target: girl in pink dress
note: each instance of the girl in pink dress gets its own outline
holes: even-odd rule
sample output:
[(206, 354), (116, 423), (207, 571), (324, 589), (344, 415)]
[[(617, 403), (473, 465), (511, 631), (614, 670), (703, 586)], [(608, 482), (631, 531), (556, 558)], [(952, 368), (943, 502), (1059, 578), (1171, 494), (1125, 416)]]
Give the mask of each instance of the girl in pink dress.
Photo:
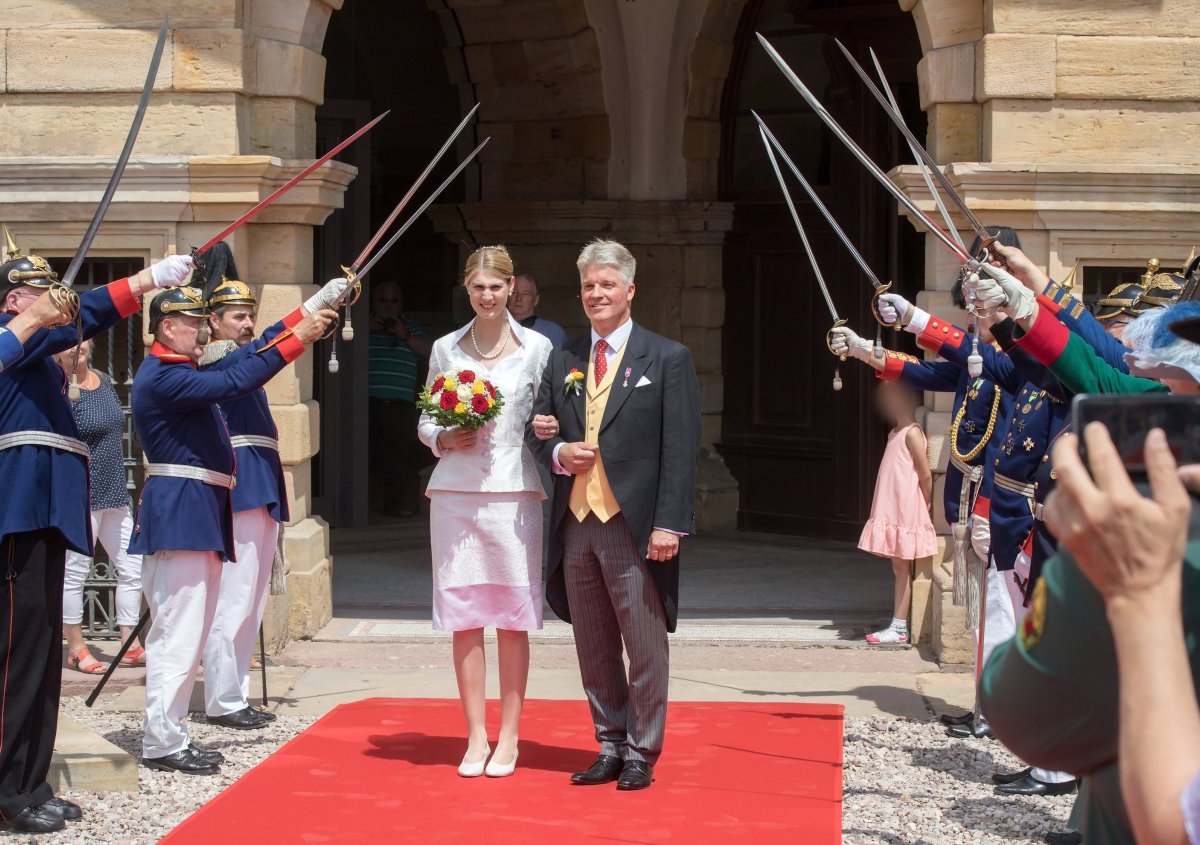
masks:
[(907, 620), (911, 596), (911, 567), (914, 559), (930, 556), (936, 552), (936, 537), (931, 517), (932, 476), (927, 455), (927, 440), (915, 417), (918, 400), (917, 392), (897, 382), (879, 381), (876, 394), (877, 411), (893, 425), (880, 466), (870, 516), (860, 537), (859, 548), (872, 554), (891, 559), (895, 581), (893, 618), (888, 628), (866, 636), (870, 644), (896, 644), (908, 642)]

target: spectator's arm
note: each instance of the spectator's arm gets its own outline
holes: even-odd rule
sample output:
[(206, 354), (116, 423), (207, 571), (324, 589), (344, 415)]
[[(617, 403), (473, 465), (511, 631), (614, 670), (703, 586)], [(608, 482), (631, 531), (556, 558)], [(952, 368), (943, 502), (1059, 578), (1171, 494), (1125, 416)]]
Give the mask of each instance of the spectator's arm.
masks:
[(410, 325), (400, 320), (406, 334), (401, 338), (415, 353), (424, 358), (430, 357), (433, 346), (433, 340), (426, 335), (421, 327), (414, 324)]

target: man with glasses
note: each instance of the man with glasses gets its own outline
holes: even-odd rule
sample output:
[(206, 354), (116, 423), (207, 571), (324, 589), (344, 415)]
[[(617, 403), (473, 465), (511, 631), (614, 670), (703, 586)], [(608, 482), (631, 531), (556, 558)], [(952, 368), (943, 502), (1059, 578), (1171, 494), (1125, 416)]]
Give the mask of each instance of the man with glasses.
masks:
[(536, 315), (535, 311), (540, 301), (540, 294), (536, 278), (531, 273), (522, 273), (515, 276), (513, 291), (509, 300), (508, 307), (511, 314), (523, 327), (533, 329), (549, 339), (555, 349), (561, 349), (567, 344), (568, 338), (561, 326), (554, 322)]

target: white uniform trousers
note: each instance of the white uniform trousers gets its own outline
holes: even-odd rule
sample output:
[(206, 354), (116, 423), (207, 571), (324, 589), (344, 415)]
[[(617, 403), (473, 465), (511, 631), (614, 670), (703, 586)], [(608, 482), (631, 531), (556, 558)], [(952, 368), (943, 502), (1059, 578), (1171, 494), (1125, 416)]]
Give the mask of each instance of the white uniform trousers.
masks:
[[(127, 552), (134, 524), (132, 513), (128, 506), (91, 510), (92, 531), (96, 542), (103, 547), (116, 571), (117, 581), (115, 600), (117, 625), (131, 627), (137, 624), (141, 608), (141, 556)], [(85, 583), (94, 558), (68, 550), (65, 559), (63, 621), (67, 624), (81, 624), (83, 617)]]
[(206, 713), (211, 716), (226, 715), (247, 708), (249, 698), (249, 669), (269, 592), (271, 573), (280, 525), (270, 516), (267, 507), (233, 513), (233, 527), (236, 561), (226, 563), (222, 570), (215, 617), (204, 649), (205, 695)]
[[(1008, 586), (1012, 583), (1011, 572), (998, 572), (994, 559), (990, 559), (987, 570), (987, 593), (984, 611), (984, 637), (982, 663), (976, 666), (976, 677), (982, 671), (996, 646), (1010, 639), (1016, 632), (1017, 619), (1011, 593)], [(978, 639), (978, 628), (974, 634)]]
[[(1029, 572), (1028, 557), (1023, 552), (1018, 555), (1017, 565), (1013, 570), (997, 572), (994, 559), (989, 563), (988, 606), (989, 615), (985, 632), (984, 655), (984, 665), (996, 645), (1014, 636), (1025, 615), (1024, 592), (1018, 581), (1018, 576), (1027, 577)], [(1073, 779), (1073, 775), (1033, 767), (1031, 773), (1036, 780), (1049, 784), (1064, 783)], [(992, 614), (993, 596), (998, 604), (994, 614), (1009, 620), (1007, 634), (995, 640), (992, 635)]]
[(166, 551), (144, 557), (143, 585), (151, 613), (151, 625), (144, 641), (147, 654), (145, 735), (143, 741), (143, 755), (148, 758), (158, 758), (179, 752), (188, 746), (188, 736), (183, 724), (198, 671), (201, 656), (214, 616), (223, 565), (215, 552)]

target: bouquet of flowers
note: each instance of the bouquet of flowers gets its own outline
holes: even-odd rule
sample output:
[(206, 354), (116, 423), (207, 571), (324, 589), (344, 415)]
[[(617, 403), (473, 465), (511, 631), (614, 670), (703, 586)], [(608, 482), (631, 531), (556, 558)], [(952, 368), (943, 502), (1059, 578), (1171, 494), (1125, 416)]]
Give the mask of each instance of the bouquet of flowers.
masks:
[(504, 402), (504, 398), (489, 380), (478, 378), (472, 370), (462, 370), (455, 372), (442, 372), (431, 383), (423, 388), (417, 400), (417, 407), (441, 426), (477, 430), (500, 415)]

